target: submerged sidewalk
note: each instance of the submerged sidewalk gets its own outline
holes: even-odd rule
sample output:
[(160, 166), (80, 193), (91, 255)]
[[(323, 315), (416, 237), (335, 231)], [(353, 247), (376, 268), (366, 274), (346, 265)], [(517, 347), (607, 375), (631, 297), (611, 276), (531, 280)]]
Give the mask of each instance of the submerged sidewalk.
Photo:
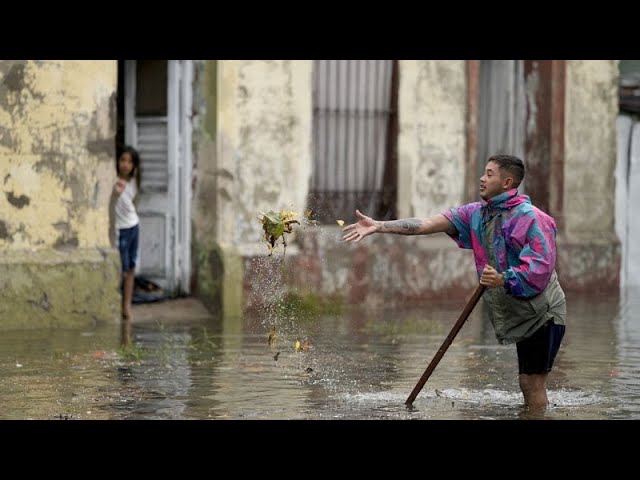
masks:
[(213, 317), (207, 309), (198, 299), (191, 297), (183, 297), (154, 303), (136, 304), (132, 305), (133, 313), (133, 325), (151, 323), (158, 321), (165, 322), (188, 323), (196, 320)]

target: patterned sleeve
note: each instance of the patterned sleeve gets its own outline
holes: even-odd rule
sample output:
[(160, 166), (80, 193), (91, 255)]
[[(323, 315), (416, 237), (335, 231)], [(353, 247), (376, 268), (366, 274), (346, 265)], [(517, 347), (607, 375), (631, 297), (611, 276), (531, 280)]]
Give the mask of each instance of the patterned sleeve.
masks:
[(454, 226), (456, 229), (456, 233), (448, 235), (458, 244), (459, 248), (472, 249), (471, 234), (471, 218), (473, 214), (480, 206), (479, 201), (459, 207), (455, 207), (442, 213)]
[(522, 216), (511, 234), (511, 240), (522, 249), (519, 255), (519, 266), (508, 268), (505, 272), (505, 289), (512, 295), (518, 297), (530, 297), (540, 294), (547, 286), (555, 267), (556, 259), (556, 249), (555, 245), (556, 227), (551, 217), (545, 217), (532, 211)]

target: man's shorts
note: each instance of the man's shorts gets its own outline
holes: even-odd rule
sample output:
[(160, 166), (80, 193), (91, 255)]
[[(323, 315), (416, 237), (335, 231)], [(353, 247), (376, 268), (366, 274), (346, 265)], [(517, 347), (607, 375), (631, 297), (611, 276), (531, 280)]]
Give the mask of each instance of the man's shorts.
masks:
[(560, 344), (565, 332), (565, 325), (557, 325), (550, 319), (530, 337), (516, 343), (518, 356), (519, 374), (545, 374), (550, 372), (552, 368), (554, 360), (559, 350)]
[(122, 266), (122, 272), (134, 271), (136, 264), (139, 239), (139, 225), (135, 226), (127, 229), (120, 229), (118, 242)]

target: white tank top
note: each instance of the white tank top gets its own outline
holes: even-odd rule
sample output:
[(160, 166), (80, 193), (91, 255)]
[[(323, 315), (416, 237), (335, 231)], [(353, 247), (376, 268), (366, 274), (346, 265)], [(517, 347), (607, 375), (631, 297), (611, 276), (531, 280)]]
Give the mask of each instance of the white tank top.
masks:
[(131, 178), (126, 184), (125, 188), (118, 198), (118, 199), (115, 205), (115, 226), (117, 230), (131, 228), (140, 222), (133, 201), (137, 193), (137, 188), (135, 178)]

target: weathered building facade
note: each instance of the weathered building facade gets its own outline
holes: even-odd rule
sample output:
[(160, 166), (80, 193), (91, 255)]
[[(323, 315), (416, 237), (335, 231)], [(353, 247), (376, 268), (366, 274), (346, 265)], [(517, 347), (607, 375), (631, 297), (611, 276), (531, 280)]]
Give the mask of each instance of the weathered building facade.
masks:
[(0, 320), (1, 327), (81, 325), (105, 319), (116, 319), (119, 311), (119, 259), (116, 251), (110, 248), (108, 236), (108, 202), (114, 176), (116, 63), (108, 61), (31, 61), (5, 60), (0, 63), (0, 176), (2, 187), (0, 199)]
[(163, 61), (0, 61), (0, 174), (3, 190), (0, 200), (0, 267), (3, 271), (0, 310), (2, 324), (74, 322), (118, 318), (119, 259), (108, 238), (108, 199), (114, 176), (115, 142), (132, 144), (141, 150), (143, 181), (140, 204), (142, 245), (139, 271), (171, 292), (196, 294), (212, 308), (233, 315), (262, 302), (260, 276), (267, 252), (257, 214), (267, 210), (315, 208), (321, 220), (319, 227), (297, 228), (281, 269), (274, 273), (292, 290), (332, 296), (353, 303), (418, 304), (434, 298), (466, 294), (476, 283), (471, 252), (458, 249), (445, 235), (432, 237), (374, 236), (356, 245), (341, 243), (337, 219), (352, 221), (355, 207), (378, 218), (428, 216), (477, 198), (477, 183), (486, 158), (495, 152), (520, 154), (528, 168), (523, 188), (536, 204), (554, 216), (558, 224), (558, 270), (564, 287), (578, 291), (617, 291), (621, 252), (614, 228), (617, 93), (618, 71), (617, 61), (370, 61), (167, 60)]

